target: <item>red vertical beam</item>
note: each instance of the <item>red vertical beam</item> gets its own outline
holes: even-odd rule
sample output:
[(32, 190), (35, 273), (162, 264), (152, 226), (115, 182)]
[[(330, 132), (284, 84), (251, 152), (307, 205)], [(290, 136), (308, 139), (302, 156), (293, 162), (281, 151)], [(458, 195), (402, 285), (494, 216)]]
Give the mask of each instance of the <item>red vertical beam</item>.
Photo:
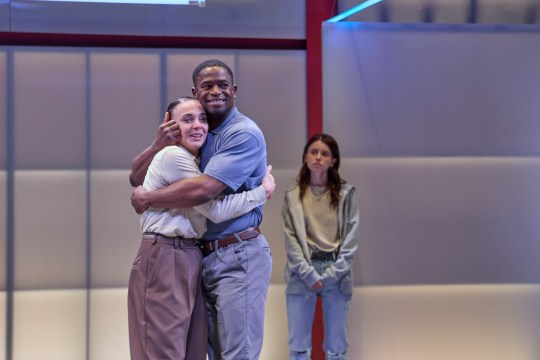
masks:
[(322, 85), (322, 22), (327, 20), (337, 15), (337, 4), (338, 0), (306, 0), (306, 44), (307, 94), (307, 101), (308, 137), (323, 130), (322, 105), (323, 88)]
[(314, 321), (312, 329), (312, 351), (311, 360), (325, 360), (325, 354), (322, 346), (324, 337), (323, 317), (322, 312), (322, 302), (320, 297), (318, 295), (317, 299), (315, 311)]
[[(322, 22), (327, 20), (337, 15), (337, 0), (306, 0), (306, 61), (307, 77), (306, 81), (307, 89), (307, 128), (308, 138), (314, 134), (323, 131), (323, 115), (322, 102), (323, 96), (322, 73)], [(312, 333), (312, 360), (324, 360), (325, 356), (322, 346), (324, 336), (324, 332), (322, 318), (322, 311), (321, 300), (318, 296)]]

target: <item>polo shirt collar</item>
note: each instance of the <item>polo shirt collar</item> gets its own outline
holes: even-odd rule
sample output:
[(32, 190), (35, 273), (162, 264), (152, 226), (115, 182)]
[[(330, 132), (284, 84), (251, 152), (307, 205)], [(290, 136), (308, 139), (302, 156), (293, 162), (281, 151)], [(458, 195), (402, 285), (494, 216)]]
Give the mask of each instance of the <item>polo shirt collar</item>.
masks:
[(236, 115), (238, 112), (237, 108), (235, 107), (233, 107), (228, 115), (222, 123), (217, 127), (211, 131), (209, 132), (212, 133), (214, 135), (218, 135), (227, 125)]

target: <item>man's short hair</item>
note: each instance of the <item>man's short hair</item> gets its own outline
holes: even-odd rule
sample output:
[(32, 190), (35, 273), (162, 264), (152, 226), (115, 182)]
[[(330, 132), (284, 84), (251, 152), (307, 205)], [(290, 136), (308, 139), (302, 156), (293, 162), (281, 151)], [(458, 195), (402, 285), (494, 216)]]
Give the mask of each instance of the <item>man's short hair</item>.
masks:
[(225, 69), (229, 74), (231, 78), (231, 80), (234, 84), (234, 80), (233, 73), (229, 66), (223, 62), (219, 60), (215, 59), (210, 59), (204, 61), (197, 66), (194, 70), (192, 74), (193, 85), (196, 87), (196, 81), (199, 74), (203, 69), (210, 67), (220, 67)]

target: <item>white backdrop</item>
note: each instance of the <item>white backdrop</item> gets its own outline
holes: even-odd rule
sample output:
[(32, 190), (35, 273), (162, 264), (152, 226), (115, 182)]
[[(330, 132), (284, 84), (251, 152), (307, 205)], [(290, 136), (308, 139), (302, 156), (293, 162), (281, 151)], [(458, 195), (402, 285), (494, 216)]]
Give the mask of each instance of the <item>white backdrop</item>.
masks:
[(374, 24), (345, 22), (323, 24), (324, 74), (324, 130), (336, 136), (346, 158), (343, 164), (344, 176), (358, 188), (361, 213), (360, 243), (355, 271), (358, 288), (353, 301), (351, 326), (353, 358), (375, 360), (508, 359), (533, 360), (540, 358), (540, 350), (535, 340), (540, 334), (538, 323), (540, 312), (540, 224), (537, 217), (540, 212), (540, 105), (536, 100), (540, 91), (540, 27), (534, 26), (443, 25), (439, 24)]

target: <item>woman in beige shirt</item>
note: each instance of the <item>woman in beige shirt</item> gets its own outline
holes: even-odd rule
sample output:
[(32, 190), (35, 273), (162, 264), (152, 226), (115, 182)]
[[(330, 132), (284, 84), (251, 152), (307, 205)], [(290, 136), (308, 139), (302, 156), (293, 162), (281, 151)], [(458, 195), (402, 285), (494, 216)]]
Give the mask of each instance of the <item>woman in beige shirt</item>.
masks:
[(348, 312), (353, 288), (352, 275), (352, 261), (357, 248), (359, 215), (357, 204), (354, 196), (355, 188), (342, 180), (339, 174), (340, 157), (338, 145), (334, 138), (326, 134), (317, 134), (310, 138), (304, 149), (302, 166), (297, 177), (297, 184), (286, 192), (283, 208), (283, 227), (287, 257), (285, 272), (287, 308), (289, 337), (288, 343), (291, 360), (309, 360), (312, 347), (311, 334), (317, 295), (322, 297), (324, 328), (324, 340), (323, 347), (327, 360), (345, 359), (348, 346), (347, 336)]
[[(180, 209), (167, 209), (149, 208), (141, 216), (142, 241), (131, 270), (128, 289), (128, 313), (131, 360), (206, 360), (207, 328), (207, 316), (201, 281), (202, 255), (198, 241), (206, 230), (206, 218), (214, 222), (221, 222), (241, 215), (264, 203), (276, 188), (268, 169), (261, 186), (252, 190), (224, 197), (192, 208)], [(198, 151), (207, 138), (208, 126), (205, 110), (197, 99), (190, 97), (183, 97), (171, 103), (167, 109), (168, 117), (177, 122), (181, 139), (174, 145), (165, 147), (155, 155), (148, 169), (143, 185), (146, 190), (158, 189), (185, 178), (194, 177), (201, 175), (198, 166)]]

